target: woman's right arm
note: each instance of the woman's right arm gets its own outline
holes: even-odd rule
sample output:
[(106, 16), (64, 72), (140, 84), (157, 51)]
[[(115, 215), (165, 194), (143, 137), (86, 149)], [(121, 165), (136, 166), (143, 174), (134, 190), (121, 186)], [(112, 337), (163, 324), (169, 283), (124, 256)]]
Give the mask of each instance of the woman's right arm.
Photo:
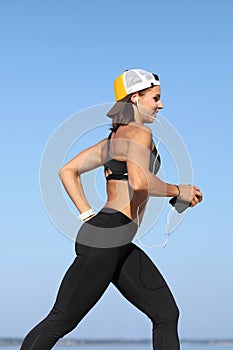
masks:
[(202, 195), (198, 187), (189, 185), (179, 185), (179, 190), (177, 185), (166, 183), (150, 172), (149, 167), (151, 150), (152, 132), (146, 125), (141, 127), (132, 127), (128, 134), (127, 157), (127, 164), (129, 184), (135, 191), (140, 191), (145, 193), (149, 196), (162, 197), (175, 197), (179, 196), (180, 199), (191, 203), (192, 207), (202, 200)]

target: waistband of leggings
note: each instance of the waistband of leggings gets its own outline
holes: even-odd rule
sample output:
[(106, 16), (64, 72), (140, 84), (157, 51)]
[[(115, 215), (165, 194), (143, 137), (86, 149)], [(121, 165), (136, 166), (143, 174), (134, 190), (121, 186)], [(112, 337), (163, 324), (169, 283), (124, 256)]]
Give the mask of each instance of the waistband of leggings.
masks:
[(120, 211), (119, 211), (116, 209), (107, 207), (103, 207), (98, 213), (100, 214), (104, 214), (111, 215), (113, 218), (117, 220), (118, 219), (125, 225), (127, 225), (129, 223), (135, 224), (136, 227), (138, 225), (130, 218), (126, 215)]

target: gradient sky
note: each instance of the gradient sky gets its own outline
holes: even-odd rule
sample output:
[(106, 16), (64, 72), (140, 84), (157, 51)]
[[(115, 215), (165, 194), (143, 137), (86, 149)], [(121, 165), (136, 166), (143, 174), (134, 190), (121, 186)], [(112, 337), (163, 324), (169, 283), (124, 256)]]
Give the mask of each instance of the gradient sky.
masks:
[[(44, 149), (55, 129), (71, 116), (90, 107), (114, 101), (113, 80), (126, 69), (142, 68), (159, 74), (162, 86), (162, 97), (165, 107), (163, 113), (181, 135), (191, 157), (194, 175), (194, 183), (200, 187), (204, 195), (204, 202), (188, 212), (183, 221), (172, 235), (168, 245), (165, 249), (145, 249), (164, 275), (175, 297), (181, 313), (179, 331), (182, 338), (233, 337), (233, 286), (232, 171), (233, 122), (232, 117), (233, 55), (233, 4), (232, 0), (160, 1), (100, 1), (8, 0), (0, 3), (0, 36), (1, 54), (0, 77), (1, 147), (1, 259), (0, 336), (23, 336), (34, 325), (44, 317), (52, 306), (61, 279), (74, 257), (73, 241), (64, 236), (51, 222), (42, 203), (39, 181), (40, 165)], [(104, 296), (78, 327), (68, 336), (97, 338), (110, 337), (140, 338), (151, 336), (151, 325), (149, 320), (125, 300), (114, 288), (110, 287)], [(159, 224), (144, 238), (153, 241), (158, 231), (165, 228)], [(176, 174), (170, 172), (165, 178), (170, 182), (177, 182)], [(98, 116), (100, 124), (110, 123), (104, 115)], [(160, 152), (162, 159), (165, 152), (161, 146)], [(86, 121), (80, 118), (80, 124)]]

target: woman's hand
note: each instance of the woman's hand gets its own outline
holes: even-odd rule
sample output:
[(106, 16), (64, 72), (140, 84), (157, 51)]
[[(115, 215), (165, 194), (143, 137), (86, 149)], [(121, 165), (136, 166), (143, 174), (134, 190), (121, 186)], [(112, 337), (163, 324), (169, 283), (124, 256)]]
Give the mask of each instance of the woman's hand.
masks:
[(182, 200), (183, 201), (188, 202), (190, 203), (190, 207), (193, 207), (203, 200), (203, 196), (200, 190), (197, 186), (187, 185), (179, 185), (180, 193), (178, 197), (178, 199)]

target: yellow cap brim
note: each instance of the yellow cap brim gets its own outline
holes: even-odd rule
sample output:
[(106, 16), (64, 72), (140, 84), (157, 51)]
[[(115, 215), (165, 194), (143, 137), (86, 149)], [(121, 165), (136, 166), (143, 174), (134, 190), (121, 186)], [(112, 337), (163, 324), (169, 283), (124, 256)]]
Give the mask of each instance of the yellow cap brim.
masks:
[(125, 87), (124, 77), (124, 73), (115, 79), (114, 84), (115, 100), (118, 101), (122, 99), (128, 95), (128, 94)]

